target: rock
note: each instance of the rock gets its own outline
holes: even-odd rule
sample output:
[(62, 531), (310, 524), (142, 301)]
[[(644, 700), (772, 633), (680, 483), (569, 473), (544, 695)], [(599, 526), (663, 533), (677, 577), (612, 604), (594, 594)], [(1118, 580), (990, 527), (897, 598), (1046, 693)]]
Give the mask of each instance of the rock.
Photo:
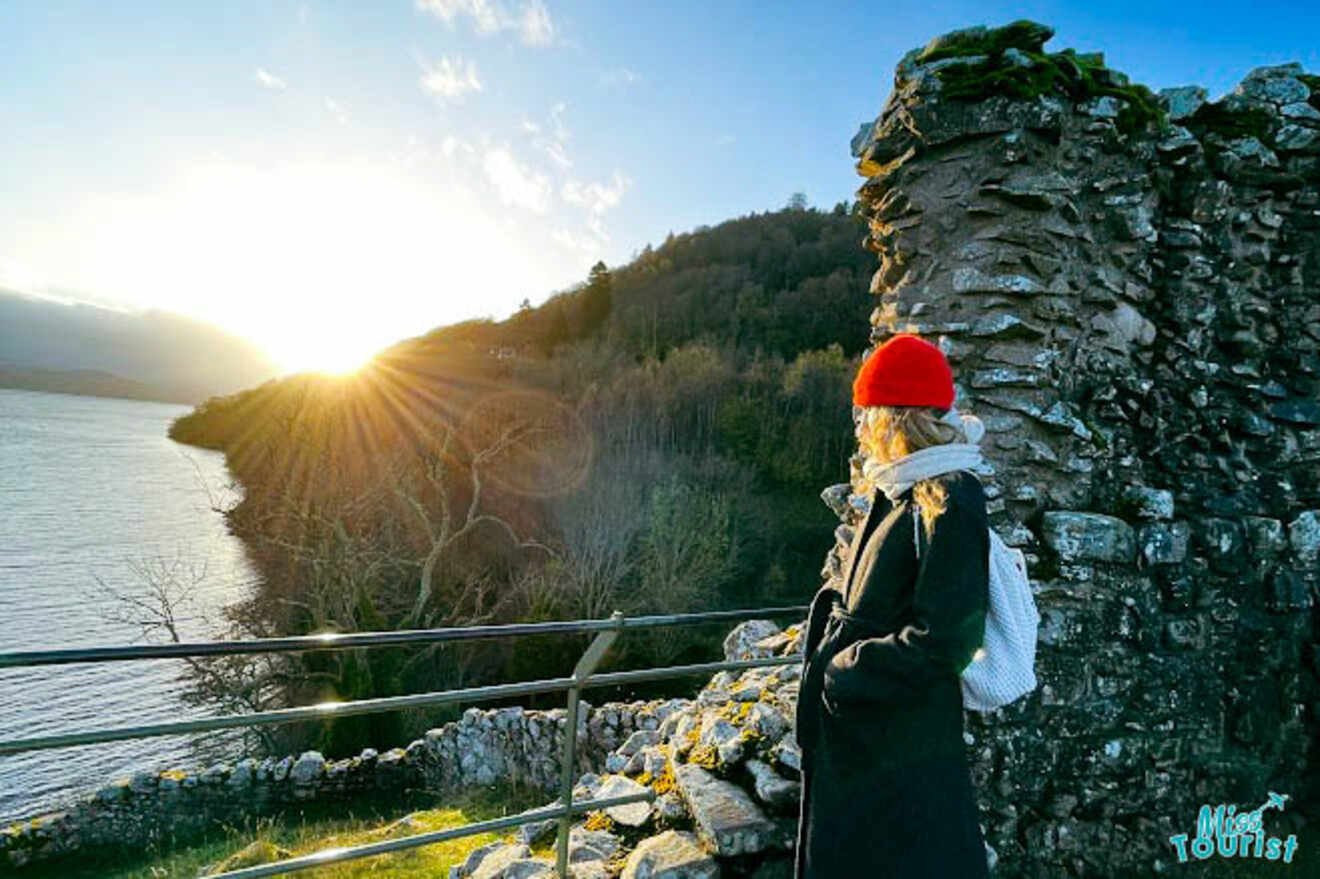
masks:
[(1288, 540), (1294, 554), (1299, 561), (1313, 569), (1320, 556), (1320, 510), (1308, 510), (1299, 514), (1288, 523)]
[[(644, 801), (607, 807), (604, 812), (615, 822), (629, 827), (638, 827), (646, 823), (651, 813), (651, 803)], [(618, 775), (611, 775), (604, 778), (596, 792), (596, 799), (605, 799), (644, 793), (649, 789), (645, 786), (624, 776)]]
[(569, 861), (573, 863), (597, 860), (595, 861), (606, 861), (622, 847), (622, 842), (618, 836), (603, 830), (589, 830), (579, 825), (571, 828), (569, 836)]
[(1294, 68), (1284, 65), (1275, 65), (1270, 67), (1257, 68), (1249, 73), (1240, 84), (1233, 89), (1231, 94), (1251, 99), (1265, 101), (1275, 104), (1286, 104), (1308, 100), (1310, 92), (1309, 88), (1289, 72), (1302, 73), (1300, 65)]
[(756, 647), (757, 642), (780, 632), (780, 627), (770, 620), (747, 620), (733, 629), (723, 642), (724, 656), (726, 661), (760, 658), (765, 658), (770, 655), (762, 649)]
[(657, 815), (668, 821), (680, 820), (688, 815), (686, 807), (680, 795), (673, 791), (668, 791), (659, 798), (656, 803)]
[[(528, 846), (520, 844), (511, 844), (497, 843), (474, 851), (464, 863), (464, 868), (470, 871), (459, 875), (473, 879), (503, 879), (506, 869), (516, 862), (530, 859), (531, 851)], [(481, 853), (474, 863), (473, 856)]]
[(1172, 518), (1174, 510), (1174, 501), (1172, 492), (1143, 485), (1129, 485), (1124, 487), (1122, 497), (1130, 506), (1134, 515), (1146, 519), (1168, 520)]
[(555, 872), (553, 865), (547, 860), (532, 858), (526, 858), (509, 862), (498, 875), (500, 879), (537, 879), (537, 877), (553, 877)]
[(1118, 116), (1124, 102), (1112, 95), (1103, 95), (1091, 99), (1083, 103), (1080, 107), (1081, 112), (1094, 117), (1112, 119)]
[(791, 721), (778, 710), (766, 702), (761, 701), (754, 704), (742, 722), (744, 728), (750, 728), (767, 740), (778, 740), (790, 727)]
[(1283, 613), (1310, 609), (1314, 603), (1310, 587), (1304, 575), (1297, 571), (1281, 567), (1275, 569), (1269, 579), (1269, 588), (1267, 600), (1268, 609), (1277, 613)]
[(720, 869), (714, 858), (703, 849), (694, 834), (671, 830), (642, 841), (627, 857), (620, 879), (717, 879), (720, 875)]
[(743, 755), (743, 744), (741, 731), (729, 721), (712, 712), (707, 714), (703, 719), (699, 736), (699, 744), (716, 750), (721, 763), (728, 764), (736, 763)]
[(850, 151), (852, 156), (860, 159), (871, 138), (877, 120), (872, 120), (868, 122), (861, 123), (857, 132), (850, 140)]
[(1085, 425), (1074, 413), (1074, 407), (1066, 401), (1059, 400), (1043, 412), (1031, 413), (1034, 418), (1041, 422), (1063, 430), (1069, 431), (1083, 440), (1090, 440), (1092, 436), (1091, 432)]
[(1191, 117), (1206, 102), (1207, 92), (1205, 88), (1197, 85), (1183, 86), (1159, 89), (1158, 99), (1165, 108), (1171, 121), (1180, 121)]
[(1287, 119), (1302, 120), (1313, 122), (1320, 122), (1320, 110), (1303, 101), (1284, 105), (1280, 107), (1280, 114)]
[(1120, 302), (1110, 311), (1098, 313), (1092, 318), (1091, 327), (1106, 336), (1105, 342), (1126, 354), (1133, 346), (1148, 346), (1156, 339), (1156, 327), (1151, 321), (1126, 302)]
[(719, 855), (723, 857), (760, 852), (773, 844), (776, 826), (744, 791), (732, 783), (719, 779), (696, 764), (680, 764), (675, 769), (675, 778), (696, 824), (699, 837)]
[(1277, 557), (1287, 546), (1287, 540), (1283, 523), (1279, 519), (1255, 516), (1244, 516), (1243, 521), (1244, 531), (1253, 556), (1266, 559)]
[(630, 735), (616, 751), (620, 756), (629, 757), (639, 752), (642, 748), (658, 744), (661, 740), (661, 736), (658, 730), (638, 730)]
[(1254, 167), (1279, 167), (1279, 161), (1276, 155), (1255, 137), (1247, 135), (1230, 140), (1226, 145), (1227, 151)]
[(801, 751), (793, 734), (789, 733), (782, 737), (770, 751), (770, 756), (780, 765), (797, 772), (801, 772)]
[(1294, 152), (1320, 152), (1320, 129), (1297, 124), (1290, 123), (1281, 126), (1275, 135), (1274, 140), (1275, 147), (1279, 150)]
[(989, 276), (973, 267), (960, 267), (954, 271), (952, 278), (953, 292), (959, 294), (986, 293), (1008, 294), (1022, 296), (1033, 296), (1046, 292), (1045, 287), (1033, 279), (1024, 275), (1005, 275)]
[(449, 879), (464, 879), (471, 876), (484, 858), (489, 854), (503, 847), (507, 844), (499, 840), (479, 847), (469, 852), (462, 864), (451, 866), (449, 873)]
[(847, 516), (847, 499), (852, 490), (852, 486), (848, 483), (839, 483), (828, 487), (821, 492), (820, 497), (833, 513), (842, 520)]
[(1186, 521), (1150, 523), (1141, 526), (1137, 533), (1136, 540), (1141, 556), (1147, 564), (1180, 564), (1186, 556), (1192, 530)]
[(1044, 512), (1042, 519), (1042, 540), (1065, 561), (1095, 561), (1119, 563), (1130, 563), (1134, 560), (1136, 543), (1133, 529), (1123, 520), (1105, 514), (1053, 510)]
[(1202, 149), (1200, 142), (1188, 129), (1175, 124), (1170, 126), (1169, 136), (1157, 143), (1156, 149), (1170, 159), (1193, 154)]
[(308, 751), (301, 754), (289, 772), (289, 779), (296, 784), (311, 784), (320, 778), (325, 772), (326, 761), (318, 751)]
[(1269, 414), (1276, 419), (1307, 426), (1320, 425), (1320, 403), (1308, 400), (1292, 399), (1294, 400), (1282, 400), (1271, 404), (1268, 408)]
[[(514, 832), (514, 836), (517, 842), (531, 846), (555, 834), (558, 826), (558, 819), (553, 818), (519, 825)], [(558, 805), (562, 803), (562, 799), (555, 799), (552, 804)]]
[(1218, 566), (1236, 566), (1245, 560), (1246, 539), (1242, 526), (1236, 519), (1213, 517), (1200, 517), (1194, 520), (1193, 535), (1205, 556)]
[(767, 764), (755, 759), (749, 759), (745, 764), (754, 781), (754, 789), (758, 798), (771, 807), (781, 809), (797, 803), (799, 798), (799, 783), (781, 777)]

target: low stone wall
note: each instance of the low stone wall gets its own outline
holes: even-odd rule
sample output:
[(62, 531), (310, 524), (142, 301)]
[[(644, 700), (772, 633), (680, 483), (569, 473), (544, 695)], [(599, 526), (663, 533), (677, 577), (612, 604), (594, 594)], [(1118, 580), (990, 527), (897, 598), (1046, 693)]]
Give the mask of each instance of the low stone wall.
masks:
[[(0, 864), (16, 866), (103, 846), (141, 847), (178, 844), (229, 821), (274, 813), (289, 805), (338, 801), (419, 789), (443, 793), (507, 780), (554, 791), (559, 783), (566, 709), (534, 710), (509, 707), (486, 710), (471, 708), (459, 720), (431, 730), (408, 746), (380, 753), (371, 748), (354, 757), (330, 761), (318, 752), (216, 765), (203, 769), (144, 772), (114, 781), (65, 810), (14, 824), (0, 830)], [(608, 754), (637, 730), (656, 730), (669, 715), (690, 703), (682, 699), (592, 705), (584, 700), (579, 718), (578, 763), (582, 770), (601, 771)]]

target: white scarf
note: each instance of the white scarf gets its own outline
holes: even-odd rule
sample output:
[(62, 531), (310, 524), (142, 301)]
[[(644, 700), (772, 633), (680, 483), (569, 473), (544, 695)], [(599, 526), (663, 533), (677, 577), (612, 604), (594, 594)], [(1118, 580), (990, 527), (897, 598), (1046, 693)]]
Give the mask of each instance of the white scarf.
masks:
[(979, 443), (984, 434), (984, 424), (974, 415), (961, 414), (951, 407), (942, 419), (963, 429), (969, 441), (965, 443), (946, 443), (923, 448), (884, 464), (868, 458), (863, 466), (863, 473), (868, 480), (882, 490), (890, 501), (894, 501), (917, 481), (959, 469), (977, 469), (984, 464)]

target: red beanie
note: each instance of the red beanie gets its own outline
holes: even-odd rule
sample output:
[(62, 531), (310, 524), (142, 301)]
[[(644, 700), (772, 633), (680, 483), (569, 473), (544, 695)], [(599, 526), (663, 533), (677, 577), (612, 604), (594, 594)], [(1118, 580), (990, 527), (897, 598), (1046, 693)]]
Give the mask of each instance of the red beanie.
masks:
[(955, 394), (951, 369), (942, 351), (934, 345), (911, 333), (901, 333), (893, 336), (871, 353), (861, 366), (853, 383), (853, 403), (858, 406), (888, 405), (897, 406), (930, 406), (947, 409), (953, 405)]

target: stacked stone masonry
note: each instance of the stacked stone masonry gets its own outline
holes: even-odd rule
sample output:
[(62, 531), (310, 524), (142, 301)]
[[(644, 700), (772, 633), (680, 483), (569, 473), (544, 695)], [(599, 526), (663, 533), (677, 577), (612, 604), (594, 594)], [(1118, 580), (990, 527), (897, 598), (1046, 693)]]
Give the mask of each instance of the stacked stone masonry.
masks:
[[(853, 138), (869, 249), (878, 254), (872, 343), (906, 330), (936, 341), (956, 370), (956, 406), (984, 419), (990, 519), (1006, 542), (1026, 552), (1040, 614), (1039, 691), (996, 713), (968, 716), (974, 772), (989, 838), (1007, 875), (1116, 877), (1176, 869), (1168, 836), (1193, 829), (1199, 804), (1224, 802), (1254, 809), (1272, 789), (1303, 801), (1318, 712), (1315, 612), (1320, 535), (1320, 82), (1295, 63), (1256, 68), (1216, 103), (1197, 85), (1150, 93), (1093, 57), (1042, 52), (1051, 29), (1020, 21), (999, 30), (972, 29), (944, 35), (903, 57), (884, 111)], [(1052, 65), (1089, 70), (1076, 88), (1007, 88)], [(845, 484), (828, 496), (848, 527), (858, 504)], [(1153, 110), (1142, 126), (1124, 123), (1147, 103)], [(822, 573), (838, 578), (837, 550)], [(978, 76), (986, 90), (968, 93)]]

